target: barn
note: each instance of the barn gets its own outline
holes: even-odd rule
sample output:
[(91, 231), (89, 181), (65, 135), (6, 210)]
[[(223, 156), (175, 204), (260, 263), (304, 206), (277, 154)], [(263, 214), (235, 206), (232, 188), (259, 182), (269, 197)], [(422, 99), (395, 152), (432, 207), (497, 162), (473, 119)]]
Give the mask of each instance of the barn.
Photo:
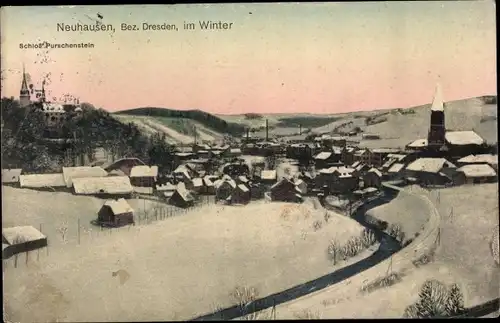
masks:
[(379, 170), (375, 168), (371, 168), (363, 177), (363, 181), (364, 185), (365, 188), (369, 187), (380, 188), (382, 181), (382, 174)]
[(194, 205), (195, 200), (191, 193), (187, 190), (184, 184), (185, 183), (179, 183), (176, 189), (170, 198), (169, 201), (170, 204), (175, 206), (184, 208), (189, 207)]
[(236, 182), (234, 180), (225, 177), (225, 178), (216, 181), (214, 184), (216, 195), (216, 199), (219, 200), (225, 200), (229, 197), (231, 196), (232, 192), (237, 186)]
[(134, 211), (125, 199), (121, 198), (119, 199), (106, 201), (101, 208), (98, 213), (98, 217), (97, 222), (103, 226), (107, 226), (118, 227), (130, 224), (134, 224), (134, 217), (133, 215)]

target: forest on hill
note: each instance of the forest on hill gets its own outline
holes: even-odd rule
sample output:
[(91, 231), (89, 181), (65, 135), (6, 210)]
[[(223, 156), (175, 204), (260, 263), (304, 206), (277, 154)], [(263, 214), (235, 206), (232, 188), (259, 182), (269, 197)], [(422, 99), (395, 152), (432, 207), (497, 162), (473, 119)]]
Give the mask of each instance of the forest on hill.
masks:
[(231, 123), (209, 113), (199, 110), (187, 110), (185, 111), (151, 107), (147, 107), (143, 108), (139, 108), (116, 112), (114, 113), (117, 114), (157, 117), (172, 118), (181, 118), (193, 120), (212, 130), (222, 134), (228, 134), (234, 136), (239, 136), (245, 133), (246, 130), (244, 126), (236, 123)]

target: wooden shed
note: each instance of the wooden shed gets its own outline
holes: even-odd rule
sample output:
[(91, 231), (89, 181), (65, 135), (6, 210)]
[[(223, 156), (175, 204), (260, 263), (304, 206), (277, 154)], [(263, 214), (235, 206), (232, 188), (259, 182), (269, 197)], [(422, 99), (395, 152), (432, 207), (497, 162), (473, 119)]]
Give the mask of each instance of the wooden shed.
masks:
[(124, 198), (121, 198), (116, 200), (109, 200), (105, 202), (101, 208), (98, 213), (98, 217), (97, 222), (102, 225), (107, 226), (118, 227), (130, 224), (134, 224), (134, 218), (133, 214), (134, 210), (132, 208)]

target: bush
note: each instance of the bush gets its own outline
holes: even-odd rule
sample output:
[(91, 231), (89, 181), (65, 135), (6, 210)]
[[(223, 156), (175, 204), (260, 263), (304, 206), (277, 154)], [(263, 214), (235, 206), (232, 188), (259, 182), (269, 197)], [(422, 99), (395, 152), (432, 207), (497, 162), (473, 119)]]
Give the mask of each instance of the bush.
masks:
[(338, 263), (338, 261), (344, 261), (359, 254), (362, 251), (366, 249), (372, 245), (376, 242), (376, 238), (374, 233), (370, 230), (365, 228), (362, 233), (360, 237), (353, 237), (347, 241), (345, 245), (341, 246), (337, 241), (333, 240), (330, 243), (327, 250), (328, 257), (332, 261), (334, 265)]
[(401, 224), (396, 223), (396, 224), (390, 224), (387, 230), (388, 235), (389, 235), (395, 239), (402, 245), (404, 241), (405, 237), (405, 233), (403, 232)]
[(429, 318), (448, 317), (462, 314), (465, 309), (463, 299), (463, 294), (457, 284), (453, 284), (448, 288), (443, 282), (432, 279), (426, 281), (422, 286), (419, 293), (419, 298), (416, 303), (409, 306), (405, 309), (404, 316), (406, 318)]
[(392, 273), (390, 274), (385, 276), (377, 279), (374, 281), (362, 287), (361, 290), (363, 292), (369, 293), (378, 289), (391, 286), (401, 281), (403, 276), (402, 274), (398, 273)]

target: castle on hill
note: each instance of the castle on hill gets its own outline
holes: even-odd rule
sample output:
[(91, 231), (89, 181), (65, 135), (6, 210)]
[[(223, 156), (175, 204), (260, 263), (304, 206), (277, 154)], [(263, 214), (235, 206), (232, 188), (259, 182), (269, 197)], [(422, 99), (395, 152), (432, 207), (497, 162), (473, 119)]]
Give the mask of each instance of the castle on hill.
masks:
[(82, 114), (82, 110), (78, 99), (74, 99), (73, 102), (68, 102), (60, 103), (48, 101), (46, 97), (45, 84), (45, 79), (42, 83), (41, 89), (35, 89), (33, 84), (28, 84), (27, 76), (23, 65), (23, 75), (20, 92), (19, 101), (21, 107), (26, 108), (24, 107), (32, 108), (33, 110), (44, 114), (45, 124), (49, 127), (57, 127), (65, 120)]

